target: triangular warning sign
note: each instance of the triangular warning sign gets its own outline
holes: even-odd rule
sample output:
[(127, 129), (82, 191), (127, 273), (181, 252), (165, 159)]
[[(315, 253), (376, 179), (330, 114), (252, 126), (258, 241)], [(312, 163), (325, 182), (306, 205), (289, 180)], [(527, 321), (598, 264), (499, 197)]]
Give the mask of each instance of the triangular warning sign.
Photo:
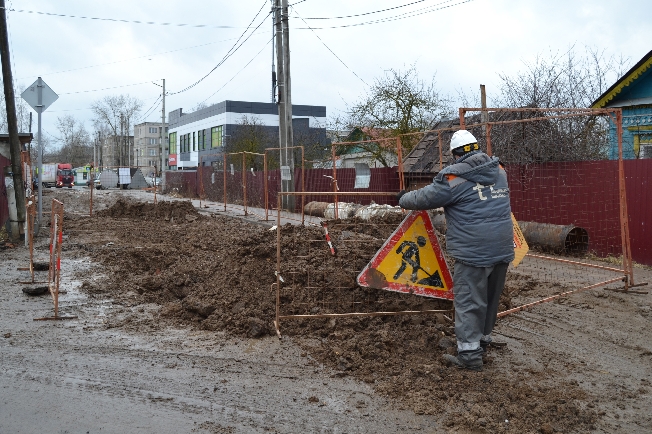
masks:
[(361, 286), (445, 299), (453, 299), (453, 282), (447, 264), (443, 255), (430, 218), (426, 211), (412, 211), (384, 244), (371, 261), (359, 275), (356, 282)]

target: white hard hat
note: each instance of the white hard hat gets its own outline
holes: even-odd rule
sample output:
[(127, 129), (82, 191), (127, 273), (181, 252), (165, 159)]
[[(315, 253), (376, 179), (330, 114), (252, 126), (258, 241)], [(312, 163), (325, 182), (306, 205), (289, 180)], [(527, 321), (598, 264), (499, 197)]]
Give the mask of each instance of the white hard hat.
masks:
[[(464, 146), (472, 144), (477, 143), (477, 139), (469, 132), (466, 130), (457, 130), (453, 135), (451, 139), (450, 148), (451, 152), (456, 149)], [(473, 150), (477, 150), (478, 148), (476, 145), (475, 149), (463, 149), (467, 152)]]

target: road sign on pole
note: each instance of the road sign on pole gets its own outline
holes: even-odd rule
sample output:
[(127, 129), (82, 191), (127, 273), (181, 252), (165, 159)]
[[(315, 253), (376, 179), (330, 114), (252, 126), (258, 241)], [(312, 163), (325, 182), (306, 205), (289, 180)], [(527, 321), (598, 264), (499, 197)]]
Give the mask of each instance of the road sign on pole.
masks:
[[(58, 95), (39, 77), (33, 84), (26, 88), (24, 92), (21, 95), (24, 100), (39, 114), (46, 110), (50, 105), (58, 99)], [(41, 94), (39, 97), (39, 90)]]
[(35, 225), (35, 233), (38, 234), (42, 218), (42, 157), (43, 153), (41, 119), (42, 112), (46, 110), (52, 103), (58, 99), (58, 95), (43, 81), (41, 77), (37, 77), (39, 78), (21, 94), (22, 98), (38, 113), (38, 133), (37, 138), (39, 146), (37, 162), (38, 172), (38, 179), (41, 184), (38, 187), (38, 212), (37, 221)]

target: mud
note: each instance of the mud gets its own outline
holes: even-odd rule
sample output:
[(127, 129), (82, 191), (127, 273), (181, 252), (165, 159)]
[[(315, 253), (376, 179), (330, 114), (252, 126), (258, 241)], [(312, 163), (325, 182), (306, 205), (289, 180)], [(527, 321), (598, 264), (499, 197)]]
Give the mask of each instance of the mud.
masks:
[[(70, 222), (67, 226), (71, 244), (82, 234), (97, 228), (92, 237), (85, 236), (83, 253), (99, 261), (111, 278), (104, 286), (85, 280), (81, 288), (92, 294), (118, 298), (138, 293), (140, 303), (155, 303), (163, 306), (159, 318), (149, 322), (136, 318), (122, 319), (110, 326), (136, 330), (157, 329), (161, 324), (190, 325), (199, 329), (246, 337), (273, 335), (275, 300), (269, 286), (275, 281), (276, 253), (276, 232), (235, 219), (215, 217), (189, 222), (180, 215), (171, 216), (177, 210), (192, 212), (183, 202), (177, 202), (172, 212), (167, 205), (136, 204), (118, 201), (114, 206), (98, 214), (97, 218)], [(542, 425), (554, 423), (565, 431), (590, 430), (597, 420), (597, 412), (582, 405), (590, 396), (572, 383), (545, 385), (539, 380), (548, 376), (549, 372), (508, 376), (490, 369), (481, 373), (470, 373), (448, 368), (441, 363), (442, 354), (455, 352), (455, 340), (452, 325), (442, 316), (435, 318), (418, 316), (391, 318), (284, 321), (283, 334), (293, 338), (316, 363), (330, 366), (337, 376), (350, 376), (373, 385), (376, 391), (418, 414), (439, 415), (443, 424), (450, 429), (481, 429), (493, 432), (522, 432), (539, 430)], [(370, 241), (346, 252), (347, 261), (360, 269), (368, 262), (391, 232), (393, 225), (372, 223), (362, 226)], [(348, 283), (351, 291), (377, 291), (360, 288), (341, 270), (327, 250), (314, 251), (311, 259), (321, 264), (321, 270), (340, 286)], [(282, 228), (282, 249), (295, 249), (294, 238), (315, 239), (322, 237), (321, 228), (295, 228), (288, 225)], [(424, 298), (390, 293), (385, 296), (394, 299), (393, 308), (403, 310), (423, 308)], [(355, 222), (335, 221), (328, 224), (333, 239), (340, 239), (342, 232), (354, 230)], [(450, 309), (450, 302), (428, 300), (430, 309)], [(295, 297), (301, 298), (302, 281), (295, 281)], [(494, 357), (490, 353), (486, 361), (490, 367)], [(510, 306), (508, 293), (502, 307)], [(328, 301), (329, 294), (319, 294), (320, 298)], [(531, 405), (523, 406), (523, 400), (531, 401)]]
[[(489, 350), (483, 372), (469, 372), (447, 367), (440, 361), (443, 353), (455, 354), (455, 338), (452, 324), (444, 315), (335, 319), (292, 320), (282, 321), (283, 341), (297, 344), (307, 367), (327, 368), (332, 381), (349, 378), (366, 384), (396, 407), (424, 417), (431, 415), (439, 424), (437, 431), (460, 432), (648, 432), (652, 427), (652, 419), (636, 410), (652, 403), (649, 390), (652, 373), (649, 322), (652, 317), (649, 296), (638, 298), (599, 290), (582, 294), (498, 321), (497, 337), (508, 342), (507, 348)], [(120, 200), (92, 218), (71, 218), (66, 223), (65, 258), (92, 259), (95, 271), (79, 273), (80, 291), (97, 300), (111, 299), (133, 310), (105, 317), (104, 328), (130, 334), (158, 334), (171, 327), (242, 339), (274, 339), (275, 294), (269, 286), (276, 281), (276, 231), (237, 219), (199, 215), (186, 202), (154, 205)], [(343, 244), (348, 260), (361, 270), (401, 219), (374, 221), (361, 227), (352, 221), (329, 222), (330, 235), (335, 241), (360, 228), (367, 242), (348, 247)], [(501, 309), (549, 294), (549, 288), (531, 277), (509, 273)], [(365, 299), (377, 291), (359, 288), (327, 249), (309, 251), (325, 277)], [(303, 253), (293, 240), (324, 238), (320, 228), (284, 226), (281, 232), (282, 249), (299, 256)], [(391, 309), (451, 308), (449, 302), (384, 292)], [(202, 428), (230, 433), (228, 426), (208, 422)], [(319, 390), (307, 398), (312, 405), (321, 405)], [(298, 279), (292, 289), (300, 300), (302, 281)], [(368, 405), (363, 399), (358, 405), (362, 410)], [(318, 294), (328, 302), (329, 293)]]

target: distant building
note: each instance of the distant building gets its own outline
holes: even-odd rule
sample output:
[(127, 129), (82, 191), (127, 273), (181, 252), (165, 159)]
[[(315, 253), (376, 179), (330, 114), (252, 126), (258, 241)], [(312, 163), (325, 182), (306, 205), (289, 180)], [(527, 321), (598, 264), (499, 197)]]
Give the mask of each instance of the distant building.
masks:
[[(133, 157), (132, 156), (133, 165), (142, 168), (142, 173), (146, 176), (153, 176), (153, 173), (157, 173), (161, 163), (160, 152), (160, 145), (161, 127), (165, 128), (164, 138), (165, 142), (164, 147), (167, 151), (168, 145), (168, 124), (163, 125), (161, 122), (145, 122), (134, 126), (134, 134)], [(166, 170), (170, 167), (163, 168)]]
[[(623, 159), (652, 158), (652, 51), (650, 51), (632, 68), (620, 78), (592, 104), (592, 108), (621, 108), (623, 115), (623, 133), (622, 137)], [(618, 146), (616, 126), (613, 121), (610, 121), (610, 132), (609, 159), (618, 159)]]
[[(209, 165), (211, 161), (218, 160), (220, 154), (224, 152), (224, 148), (236, 134), (243, 118), (254, 119), (264, 127), (269, 142), (265, 147), (278, 147), (278, 133), (279, 129), (278, 106), (273, 103), (247, 102), (227, 100), (190, 113), (185, 113), (179, 108), (169, 113), (169, 164), (171, 171), (176, 168), (180, 170), (197, 168), (201, 159), (202, 165)], [(311, 142), (322, 144), (328, 143), (326, 136), (326, 106), (292, 105), (295, 145), (301, 136), (311, 137)]]
[[(365, 164), (371, 168), (384, 167), (394, 167), (398, 165), (398, 156), (396, 152), (396, 144), (395, 140), (387, 140), (391, 135), (391, 131), (386, 129), (362, 127), (356, 127), (348, 133), (346, 137), (341, 141), (347, 145), (336, 146), (336, 168), (354, 168), (358, 164)], [(352, 142), (362, 142), (358, 145), (352, 144)], [(332, 168), (332, 162), (326, 166)], [(379, 140), (377, 143), (372, 140)]]
[(109, 135), (101, 138), (100, 143), (100, 154), (99, 159), (101, 168), (110, 168), (134, 166), (135, 164), (130, 155), (130, 151), (133, 147), (134, 140), (134, 136), (119, 136)]

